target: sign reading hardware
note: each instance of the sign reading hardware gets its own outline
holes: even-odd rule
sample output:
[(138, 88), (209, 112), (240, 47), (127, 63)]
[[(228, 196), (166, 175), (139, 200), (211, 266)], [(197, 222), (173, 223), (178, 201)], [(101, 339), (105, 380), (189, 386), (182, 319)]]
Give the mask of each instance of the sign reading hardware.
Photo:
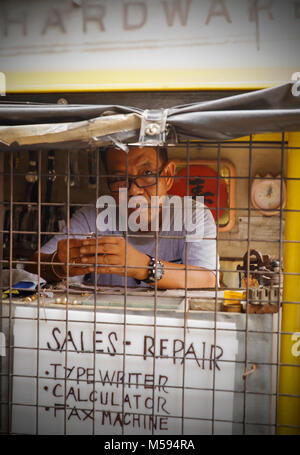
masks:
[(300, 28), (300, 0), (277, 1), (265, 0), (168, 0), (134, 1), (116, 0), (109, 2), (105, 0), (59, 1), (45, 0), (38, 3), (34, 0), (10, 0), (1, 5), (0, 30), (0, 47), (1, 71), (7, 75), (7, 92), (25, 90), (42, 91), (48, 89), (55, 91), (75, 90), (159, 88), (240, 87), (263, 87), (267, 85), (286, 83), (294, 72), (298, 71)]

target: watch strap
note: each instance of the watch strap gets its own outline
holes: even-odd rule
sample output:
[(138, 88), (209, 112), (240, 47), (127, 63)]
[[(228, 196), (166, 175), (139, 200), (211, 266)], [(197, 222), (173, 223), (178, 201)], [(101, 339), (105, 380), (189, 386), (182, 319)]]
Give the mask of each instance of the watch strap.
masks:
[[(150, 259), (150, 264), (149, 262), (148, 269), (149, 273), (147, 278), (143, 280), (140, 280), (135, 279), (136, 283), (139, 284), (143, 281), (145, 283), (154, 283), (155, 281), (159, 281), (162, 277), (164, 273), (163, 267), (165, 266), (158, 260), (157, 262), (153, 256), (147, 254), (147, 255)], [(158, 265), (161, 269), (161, 275), (157, 280), (157, 267)]]

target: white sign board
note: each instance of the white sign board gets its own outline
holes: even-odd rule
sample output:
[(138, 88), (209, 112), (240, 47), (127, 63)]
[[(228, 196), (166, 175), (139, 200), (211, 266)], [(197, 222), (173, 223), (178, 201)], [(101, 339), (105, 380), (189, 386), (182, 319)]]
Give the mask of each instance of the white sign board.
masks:
[(10, 0), (1, 5), (0, 40), (0, 71), (6, 74), (7, 91), (40, 91), (146, 89), (215, 88), (258, 88), (287, 82), (299, 68), (300, 15), (300, 2), (292, 0), (143, 0), (136, 1), (116, 0), (84, 0), (80, 1), (62, 0), (26, 0)]
[(12, 431), (17, 433), (38, 434), (118, 434), (151, 435), (153, 429), (155, 434), (212, 434), (212, 417), (214, 417), (214, 433), (232, 434), (233, 400), (237, 346), (235, 324), (231, 322), (217, 323), (217, 334), (214, 322), (188, 318), (185, 330), (183, 317), (155, 317), (145, 314), (127, 314), (124, 327), (124, 313), (98, 312), (83, 310), (69, 310), (67, 326), (65, 319), (66, 313), (65, 309), (45, 308), (40, 309), (38, 318), (37, 308), (16, 305), (14, 320), (14, 342)]

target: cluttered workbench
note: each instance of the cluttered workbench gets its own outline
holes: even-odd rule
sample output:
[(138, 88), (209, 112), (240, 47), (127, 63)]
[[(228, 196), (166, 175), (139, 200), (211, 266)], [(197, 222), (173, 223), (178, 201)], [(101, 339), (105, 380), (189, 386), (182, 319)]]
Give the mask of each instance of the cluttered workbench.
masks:
[[(11, 432), (30, 434), (120, 434), (208, 434), (213, 414), (215, 434), (238, 434), (243, 432), (243, 408), (245, 378), (247, 377), (247, 407), (246, 432), (258, 434), (272, 434), (275, 416), (276, 350), (278, 339), (278, 314), (247, 314), (243, 291), (237, 291), (240, 298), (233, 301), (224, 297), (224, 290), (174, 290), (134, 289), (95, 287), (76, 282), (62, 282), (51, 287), (40, 282), (39, 290), (22, 291), (18, 285), (3, 297), (1, 330), (3, 336), (1, 364), (1, 401), (11, 392), (11, 398), (2, 409), (3, 421), (10, 421)], [(13, 382), (9, 390), (9, 377)]]
[(39, 305), (61, 306), (83, 306), (90, 309), (95, 307), (118, 308), (159, 311), (164, 310), (181, 311), (202, 311), (248, 313), (277, 313), (279, 304), (279, 286), (257, 286), (246, 289), (194, 289), (184, 289), (162, 290), (151, 288), (112, 287), (89, 285), (73, 278), (69, 281), (65, 280), (55, 284), (47, 284), (43, 278), (25, 271), (14, 269), (10, 275), (9, 270), (3, 270), (3, 285), (2, 300), (6, 302), (10, 301), (14, 303), (28, 303), (35, 302)]

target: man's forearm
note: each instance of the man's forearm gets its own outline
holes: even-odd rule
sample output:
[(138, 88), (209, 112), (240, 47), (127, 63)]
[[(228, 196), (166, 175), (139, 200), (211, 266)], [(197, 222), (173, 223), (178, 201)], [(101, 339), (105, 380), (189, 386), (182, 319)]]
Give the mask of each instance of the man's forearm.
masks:
[(197, 288), (211, 288), (215, 287), (216, 281), (216, 276), (212, 271), (198, 267), (183, 264), (179, 264), (169, 263), (165, 261), (161, 261), (165, 266), (165, 272), (161, 280), (158, 281), (158, 288), (163, 289), (177, 289), (175, 288), (183, 289), (186, 287), (190, 289)]
[[(200, 288), (211, 288), (215, 287), (216, 281), (216, 276), (212, 271), (202, 268), (190, 265), (170, 263), (164, 260), (160, 261), (164, 264), (164, 273), (161, 279), (157, 283), (157, 287), (160, 289), (183, 289), (186, 287), (191, 289)], [(147, 278), (149, 272), (148, 267), (139, 271), (138, 279), (143, 280)], [(145, 258), (145, 266), (149, 265), (149, 259)], [(155, 287), (155, 284), (150, 283)]]
[[(186, 287), (190, 289), (197, 288), (211, 288), (215, 287), (216, 281), (215, 275), (212, 271), (189, 265), (169, 263), (165, 261), (161, 261), (164, 265), (164, 275), (157, 283), (158, 289), (183, 289)], [(50, 283), (61, 281), (66, 275), (64, 268), (61, 265), (52, 263), (59, 262), (57, 258), (53, 258), (53, 254), (48, 254), (40, 253), (40, 276)], [(38, 254), (37, 252), (29, 259), (34, 263), (25, 265), (25, 270), (38, 275)], [(143, 280), (147, 278), (149, 272), (148, 268), (149, 262), (149, 257), (145, 255), (145, 269), (137, 269), (138, 275), (136, 278)], [(139, 268), (142, 264), (143, 260), (139, 265)]]

